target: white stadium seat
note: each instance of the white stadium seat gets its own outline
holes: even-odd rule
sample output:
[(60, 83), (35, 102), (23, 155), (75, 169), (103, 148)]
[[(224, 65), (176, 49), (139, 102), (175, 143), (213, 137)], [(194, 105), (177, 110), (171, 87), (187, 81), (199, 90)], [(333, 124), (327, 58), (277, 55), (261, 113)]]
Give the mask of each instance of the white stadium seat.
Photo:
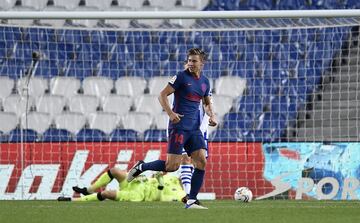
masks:
[(169, 115), (168, 117), (167, 113), (163, 112), (162, 113), (156, 114), (154, 117), (154, 124), (157, 129), (166, 129), (168, 128), (169, 120)]
[(115, 86), (117, 94), (121, 95), (125, 95), (133, 97), (136, 96), (143, 94), (146, 87), (146, 81), (144, 78), (138, 77), (121, 77), (115, 81)]
[(246, 87), (246, 79), (236, 76), (223, 76), (215, 80), (215, 90), (216, 94), (222, 95), (226, 95), (230, 96), (234, 98), (237, 97), (242, 96), (243, 93)]
[(213, 108), (216, 115), (218, 116), (217, 119), (220, 120), (223, 116), (224, 115), (229, 112), (233, 105), (233, 98), (229, 96), (225, 95), (221, 95), (213, 94), (212, 96), (213, 104)]
[(32, 108), (35, 106), (35, 101), (33, 97), (29, 96), (30, 97), (26, 97), (16, 94), (12, 94), (5, 99), (3, 103), (3, 107), (4, 111), (9, 112), (13, 112), (18, 116), (16, 117), (21, 117), (21, 115), (27, 111), (28, 112)]
[(170, 79), (170, 77), (164, 76), (154, 76), (156, 77), (152, 77), (149, 81), (149, 93), (155, 95), (159, 95), (161, 91), (162, 90), (163, 90), (168, 83)]
[(116, 115), (116, 113), (102, 112), (97, 112), (89, 115), (89, 121), (88, 119), (89, 125), (89, 127), (92, 129), (98, 129), (109, 135), (117, 126), (119, 121), (119, 116)]
[(130, 110), (132, 106), (133, 102), (133, 100), (131, 97), (122, 95), (118, 95), (110, 94), (112, 95), (108, 95), (104, 100), (102, 105), (103, 111), (115, 113), (120, 116), (127, 114)]
[(136, 108), (135, 107), (135, 111), (140, 112), (146, 112), (150, 113), (154, 115), (155, 114), (161, 113), (163, 110), (158, 100), (158, 96), (157, 95), (153, 95), (146, 94), (142, 95), (141, 95), (136, 98), (134, 103)]
[(114, 85), (113, 80), (107, 77), (101, 76), (97, 77), (87, 77), (83, 80), (82, 84), (84, 93), (86, 95), (92, 95), (96, 96), (102, 100), (111, 93), (112, 88), (113, 90)]
[(4, 133), (2, 134), (6, 134), (8, 133), (12, 130), (16, 128), (18, 123), (18, 118), (15, 113), (11, 112), (0, 112), (0, 124), (1, 122), (0, 128), (0, 132)]
[(36, 107), (37, 111), (41, 112), (45, 112), (50, 114), (51, 118), (53, 118), (59, 114), (63, 111), (66, 104), (66, 100), (63, 96), (57, 95), (43, 95), (43, 96), (36, 99)]
[(21, 125), (23, 129), (30, 129), (34, 130), (38, 133), (41, 134), (45, 132), (50, 126), (52, 122), (51, 119), (50, 115), (48, 113), (40, 112), (31, 112), (27, 114), (23, 114), (21, 120)]
[(48, 80), (41, 77), (34, 76), (30, 78), (28, 78), (27, 76), (17, 80), (17, 90), (20, 95), (27, 95), (27, 91), (29, 95), (34, 97), (38, 97), (46, 93), (44, 92), (49, 89), (48, 82)]
[(132, 129), (141, 133), (143, 133), (145, 130), (150, 128), (152, 124), (152, 118), (150, 114), (149, 113), (137, 112), (131, 112), (126, 115), (122, 117), (122, 123), (124, 128), (127, 129)]
[(90, 113), (94, 113), (97, 109), (99, 105), (99, 100), (96, 96), (90, 95), (76, 95), (70, 99), (69, 106), (69, 110), (73, 112), (79, 112), (85, 115), (86, 116), (90, 114)]
[(5, 76), (1, 76), (0, 79), (0, 100), (2, 101), (11, 94), (14, 87), (14, 80), (10, 78)]
[(50, 81), (50, 93), (56, 95), (60, 95), (64, 96), (68, 99), (69, 99), (75, 95), (76, 95), (81, 85), (80, 80), (74, 77), (69, 77), (55, 76), (57, 77), (53, 77)]
[(75, 135), (85, 126), (86, 122), (86, 118), (83, 114), (74, 112), (64, 112), (55, 117), (55, 124), (56, 128), (60, 129), (64, 129), (70, 132)]

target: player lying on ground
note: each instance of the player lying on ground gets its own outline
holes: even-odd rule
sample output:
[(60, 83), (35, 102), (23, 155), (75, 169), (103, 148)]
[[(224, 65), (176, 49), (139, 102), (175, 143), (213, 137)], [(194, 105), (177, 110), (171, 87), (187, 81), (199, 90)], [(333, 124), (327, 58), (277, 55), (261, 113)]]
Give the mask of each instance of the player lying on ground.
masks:
[[(118, 201), (179, 201), (186, 195), (182, 188), (179, 180), (176, 176), (164, 175), (162, 173), (158, 173), (152, 177), (148, 177), (142, 176), (129, 183), (126, 179), (127, 177), (127, 173), (117, 168), (112, 168), (104, 173), (92, 184), (88, 187), (80, 188), (77, 186), (73, 187), (74, 191), (83, 195), (86, 195), (79, 198), (63, 197), (59, 197), (57, 201), (101, 201), (108, 199)], [(105, 190), (98, 192), (96, 192), (111, 182), (114, 177), (119, 183), (119, 190)]]

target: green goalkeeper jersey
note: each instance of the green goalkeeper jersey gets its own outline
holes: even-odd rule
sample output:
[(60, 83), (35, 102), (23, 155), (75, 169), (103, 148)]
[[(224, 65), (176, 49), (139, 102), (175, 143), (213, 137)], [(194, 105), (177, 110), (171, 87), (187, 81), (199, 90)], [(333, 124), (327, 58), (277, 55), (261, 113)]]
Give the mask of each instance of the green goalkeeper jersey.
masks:
[(120, 183), (120, 189), (117, 193), (117, 200), (122, 201), (180, 201), (183, 196), (185, 196), (185, 192), (183, 190), (177, 177), (168, 175), (163, 175), (164, 186), (163, 190), (158, 190), (159, 183), (157, 179), (153, 178), (139, 177), (131, 182), (129, 184), (126, 180)]

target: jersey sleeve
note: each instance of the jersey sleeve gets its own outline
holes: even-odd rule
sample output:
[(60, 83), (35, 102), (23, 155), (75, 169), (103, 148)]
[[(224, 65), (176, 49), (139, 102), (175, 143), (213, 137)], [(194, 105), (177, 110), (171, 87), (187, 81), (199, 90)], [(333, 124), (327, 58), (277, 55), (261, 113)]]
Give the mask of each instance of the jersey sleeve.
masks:
[(208, 79), (207, 78), (205, 82), (207, 86), (204, 96), (204, 97), (211, 96), (212, 95), (210, 85), (210, 83)]
[(182, 85), (183, 79), (183, 75), (180, 74), (182, 73), (177, 73), (179, 74), (175, 75), (172, 77), (171, 78), (168, 83), (168, 84), (176, 90)]

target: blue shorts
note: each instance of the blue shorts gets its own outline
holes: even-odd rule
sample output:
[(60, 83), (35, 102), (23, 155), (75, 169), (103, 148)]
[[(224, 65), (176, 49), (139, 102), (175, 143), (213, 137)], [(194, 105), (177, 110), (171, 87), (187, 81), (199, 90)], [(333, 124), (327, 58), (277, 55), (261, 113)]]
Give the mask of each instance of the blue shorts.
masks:
[[(209, 152), (208, 153), (209, 148), (208, 147), (208, 143), (207, 132), (204, 132), (203, 135), (205, 143), (205, 154), (206, 158), (208, 158)], [(186, 154), (187, 156), (187, 151), (186, 153), (185, 148), (183, 148), (182, 151), (182, 155)]]
[(193, 152), (200, 149), (204, 149), (207, 147), (206, 146), (202, 132), (200, 130), (196, 130), (186, 131), (178, 129), (171, 129), (170, 132), (168, 140), (168, 148), (167, 152), (170, 154), (176, 154), (181, 155), (184, 147), (186, 152), (189, 156)]

